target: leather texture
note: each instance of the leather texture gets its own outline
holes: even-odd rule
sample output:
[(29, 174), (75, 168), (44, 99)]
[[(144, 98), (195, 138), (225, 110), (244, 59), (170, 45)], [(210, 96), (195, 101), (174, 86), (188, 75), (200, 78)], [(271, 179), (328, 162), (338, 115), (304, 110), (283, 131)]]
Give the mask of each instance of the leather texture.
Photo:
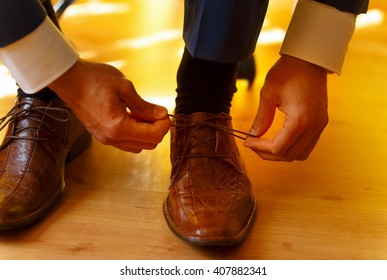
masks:
[(254, 220), (256, 208), (256, 203), (251, 184), (241, 157), (237, 148), (234, 136), (226, 131), (232, 129), (232, 120), (228, 114), (221, 113), (216, 115), (202, 112), (189, 115), (178, 115), (174, 118), (171, 130), (171, 160), (172, 166), (170, 191), (164, 203), (163, 211), (168, 224), (174, 233), (181, 238), (195, 245), (212, 246), (234, 245), (244, 240)]
[(90, 145), (91, 137), (69, 107), (64, 104), (61, 100), (55, 99), (48, 104), (36, 98), (27, 97), (17, 101), (13, 109), (1, 121), (3, 127), (7, 127), (7, 131), (0, 147), (0, 230), (17, 228), (34, 222), (43, 216), (64, 190), (65, 185), (64, 178), (64, 169), (66, 161), (74, 158)]

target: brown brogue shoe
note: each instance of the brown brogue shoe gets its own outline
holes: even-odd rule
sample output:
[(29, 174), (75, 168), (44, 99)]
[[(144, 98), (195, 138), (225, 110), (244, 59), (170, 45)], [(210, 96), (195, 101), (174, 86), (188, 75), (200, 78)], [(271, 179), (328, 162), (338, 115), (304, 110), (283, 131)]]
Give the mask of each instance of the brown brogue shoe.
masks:
[(91, 137), (69, 107), (64, 104), (60, 99), (54, 99), (49, 104), (36, 98), (27, 97), (17, 100), (12, 110), (4, 117), (0, 119), (1, 129), (8, 127), (0, 149), (0, 230), (17, 228), (34, 222), (43, 216), (64, 190), (64, 167), (66, 161), (74, 158), (90, 145)]
[(250, 182), (235, 141), (231, 118), (228, 114), (222, 113), (216, 115), (208, 113), (195, 113), (187, 116), (183, 115), (175, 116), (171, 130), (171, 156), (172, 170), (170, 191), (164, 203), (163, 210), (168, 224), (174, 233), (181, 238), (195, 245), (210, 246), (235, 245), (243, 241), (253, 223), (256, 209), (256, 203)]

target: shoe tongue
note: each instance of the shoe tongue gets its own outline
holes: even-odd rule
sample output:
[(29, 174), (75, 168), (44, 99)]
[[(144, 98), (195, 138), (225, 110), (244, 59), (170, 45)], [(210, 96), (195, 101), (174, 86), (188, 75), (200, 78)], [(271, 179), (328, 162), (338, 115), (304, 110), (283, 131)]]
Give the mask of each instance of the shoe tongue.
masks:
[(190, 143), (188, 144), (192, 147), (191, 154), (207, 154), (212, 155), (216, 153), (216, 146), (217, 137), (215, 128), (210, 125), (216, 125), (216, 117), (214, 114), (206, 113), (199, 113), (191, 115), (189, 124), (194, 125), (189, 131), (189, 135), (191, 135)]
[(47, 106), (45, 102), (35, 98), (27, 98), (19, 99), (19, 106), (17, 110), (17, 118), (15, 122), (15, 128), (13, 133), (21, 137), (37, 137), (36, 133), (41, 124), (41, 121), (44, 116), (44, 113), (38, 111), (34, 108), (38, 107)]
[(200, 123), (208, 121), (210, 121), (214, 122), (215, 118), (216, 120), (217, 115), (211, 113), (201, 112), (199, 113), (194, 113), (190, 115), (189, 115), (187, 119), (191, 120), (193, 122)]
[(235, 145), (233, 136), (222, 130), (214, 127), (217, 126), (221, 126), (224, 128), (232, 128), (230, 121), (231, 119), (228, 114), (220, 114), (216, 115), (207, 113), (198, 113), (187, 116), (175, 118), (176, 124), (176, 131), (173, 135), (174, 146), (171, 152), (171, 158), (173, 162), (178, 157), (188, 158), (189, 157), (205, 158), (207, 157), (214, 158), (218, 157), (231, 166), (238, 172), (243, 172), (241, 163), (239, 158), (239, 154)]
[(207, 154), (212, 155), (216, 154), (217, 141), (216, 132), (215, 128), (205, 126), (201, 127), (199, 127), (194, 131), (192, 136), (190, 145), (192, 146), (191, 153), (192, 154), (200, 154), (204, 155)]
[(227, 115), (223, 116), (222, 114), (217, 115), (209, 113), (197, 113), (189, 116), (190, 121), (187, 121), (187, 125), (192, 125), (192, 127), (186, 132), (188, 132), (186, 136), (190, 138), (189, 145), (191, 148), (190, 154), (192, 155), (196, 154), (203, 155), (218, 155), (219, 151), (218, 148), (219, 138), (225, 136), (225, 135), (215, 127), (219, 125), (224, 125), (225, 119), (228, 119)]

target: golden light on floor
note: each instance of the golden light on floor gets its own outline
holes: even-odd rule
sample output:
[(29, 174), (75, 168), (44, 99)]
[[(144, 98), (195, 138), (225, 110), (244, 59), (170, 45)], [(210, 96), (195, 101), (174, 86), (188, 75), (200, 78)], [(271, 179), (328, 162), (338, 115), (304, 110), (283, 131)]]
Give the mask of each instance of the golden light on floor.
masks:
[(173, 40), (180, 39), (182, 35), (182, 30), (180, 29), (174, 29), (172, 30), (162, 30), (156, 33), (149, 35), (141, 37), (139, 37), (131, 39), (124, 39), (120, 40), (115, 43), (115, 47), (120, 48), (135, 49), (139, 49), (149, 47), (154, 45), (158, 43), (165, 42)]
[(131, 5), (128, 3), (120, 3), (100, 1), (91, 1), (83, 3), (78, 3), (76, 2), (69, 7), (65, 12), (64, 16), (68, 18), (81, 16), (83, 17), (87, 16), (104, 15), (110, 15), (126, 13), (131, 10)]

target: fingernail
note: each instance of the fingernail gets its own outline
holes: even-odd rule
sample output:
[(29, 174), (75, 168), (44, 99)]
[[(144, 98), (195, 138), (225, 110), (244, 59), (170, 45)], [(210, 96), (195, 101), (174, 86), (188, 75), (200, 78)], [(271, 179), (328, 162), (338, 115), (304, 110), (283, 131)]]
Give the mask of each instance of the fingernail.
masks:
[(168, 113), (166, 109), (164, 107), (157, 105), (156, 106), (156, 107), (154, 111), (154, 116), (157, 118), (161, 119), (166, 117)]
[(257, 135), (257, 131), (252, 127), (251, 127), (248, 133), (251, 135), (256, 136)]

